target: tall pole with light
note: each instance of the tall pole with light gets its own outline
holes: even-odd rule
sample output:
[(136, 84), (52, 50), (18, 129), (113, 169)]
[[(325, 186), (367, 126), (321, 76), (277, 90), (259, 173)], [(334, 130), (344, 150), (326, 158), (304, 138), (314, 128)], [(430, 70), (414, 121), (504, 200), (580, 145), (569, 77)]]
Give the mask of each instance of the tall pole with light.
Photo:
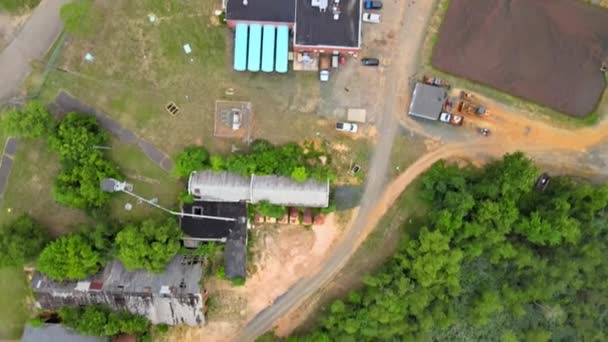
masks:
[(111, 193), (118, 192), (122, 192), (136, 198), (141, 201), (164, 211), (170, 214), (182, 217), (190, 217), (197, 218), (210, 219), (224, 221), (236, 221), (235, 218), (222, 217), (218, 216), (201, 215), (174, 211), (161, 206), (154, 202), (144, 198), (132, 192), (133, 188), (132, 184), (121, 182), (115, 179), (111, 178), (103, 179), (100, 186), (102, 191)]

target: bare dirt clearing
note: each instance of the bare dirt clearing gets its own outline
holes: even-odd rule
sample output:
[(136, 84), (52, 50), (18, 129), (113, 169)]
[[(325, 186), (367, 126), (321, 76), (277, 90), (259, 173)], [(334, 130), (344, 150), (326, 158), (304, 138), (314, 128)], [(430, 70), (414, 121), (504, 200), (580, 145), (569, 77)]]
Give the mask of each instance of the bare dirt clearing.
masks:
[(188, 328), (172, 330), (169, 340), (174, 341), (193, 341), (208, 340), (219, 341), (228, 340), (238, 329), (241, 324), (249, 320), (273, 302), (302, 278), (313, 274), (321, 265), (326, 256), (340, 236), (341, 230), (336, 223), (333, 214), (326, 216), (326, 224), (308, 229), (301, 226), (264, 226), (255, 228), (255, 238), (252, 262), (256, 270), (254, 274), (248, 276), (246, 284), (241, 287), (233, 287), (228, 282), (210, 278), (205, 286), (210, 290), (210, 302), (209, 325), (199, 328)]
[(605, 79), (599, 67), (608, 54), (608, 11), (576, 1), (562, 0), (545, 0), (533, 1), (517, 0), (508, 2), (495, 0), (453, 0), (446, 14), (432, 58), (433, 65), (442, 70), (542, 104), (568, 114), (581, 117), (593, 112), (605, 88)]

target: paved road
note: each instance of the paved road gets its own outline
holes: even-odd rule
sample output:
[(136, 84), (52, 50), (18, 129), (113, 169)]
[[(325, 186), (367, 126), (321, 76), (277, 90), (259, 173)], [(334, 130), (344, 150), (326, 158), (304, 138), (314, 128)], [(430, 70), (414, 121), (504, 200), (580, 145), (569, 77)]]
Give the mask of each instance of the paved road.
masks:
[(34, 10), (31, 16), (14, 39), (0, 54), (0, 101), (10, 98), (18, 94), (23, 82), (31, 72), (31, 61), (42, 58), (46, 52), (50, 49), (62, 29), (62, 24), (59, 14), (60, 9), (62, 5), (72, 0), (42, 0), (38, 7)]
[(17, 141), (14, 137), (9, 137), (6, 141), (0, 163), (0, 197), (3, 195), (8, 183), (8, 181), (12, 168), (14, 155), (16, 151), (17, 145)]
[(128, 144), (137, 145), (150, 160), (166, 171), (170, 171), (173, 166), (171, 159), (153, 145), (138, 137), (135, 133), (124, 127), (104, 113), (96, 110), (96, 109), (83, 103), (78, 99), (62, 91), (55, 100), (53, 111), (56, 114), (63, 114), (73, 112), (95, 116), (102, 127), (103, 127), (120, 140)]
[(378, 141), (374, 149), (370, 165), (365, 189), (359, 212), (345, 236), (319, 272), (311, 277), (303, 279), (279, 298), (270, 306), (257, 315), (234, 340), (239, 341), (253, 340), (271, 328), (274, 322), (306, 299), (332, 278), (344, 265), (354, 251), (358, 241), (368, 223), (369, 218), (384, 190), (392, 145), (398, 128), (398, 117), (403, 111), (403, 105), (410, 93), (408, 82), (408, 77), (415, 73), (417, 64), (416, 56), (421, 47), (426, 25), (432, 13), (433, 1), (410, 1), (408, 6), (400, 6), (402, 13), (401, 27), (397, 29), (397, 36), (395, 44), (399, 49), (393, 49), (389, 59), (393, 63), (385, 68), (384, 72), (387, 76), (384, 83), (384, 108), (378, 108), (378, 113), (381, 118), (378, 126)]

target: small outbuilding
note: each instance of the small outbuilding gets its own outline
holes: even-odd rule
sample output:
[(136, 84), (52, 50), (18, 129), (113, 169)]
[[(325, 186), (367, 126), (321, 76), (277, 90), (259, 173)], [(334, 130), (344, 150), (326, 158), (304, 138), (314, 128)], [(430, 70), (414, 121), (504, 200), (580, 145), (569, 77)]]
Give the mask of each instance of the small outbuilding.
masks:
[(413, 93), (409, 109), (409, 115), (425, 119), (434, 121), (438, 120), (440, 115), (443, 110), (443, 107), (447, 98), (447, 92), (444, 88), (421, 83), (416, 83)]

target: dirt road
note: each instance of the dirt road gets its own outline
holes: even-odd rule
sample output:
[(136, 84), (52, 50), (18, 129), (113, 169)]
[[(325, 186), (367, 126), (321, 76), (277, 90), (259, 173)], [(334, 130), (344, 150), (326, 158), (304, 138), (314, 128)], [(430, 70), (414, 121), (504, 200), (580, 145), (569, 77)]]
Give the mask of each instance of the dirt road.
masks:
[(17, 95), (23, 82), (31, 72), (31, 68), (30, 61), (37, 59), (42, 58), (53, 44), (62, 29), (62, 23), (59, 14), (61, 6), (72, 0), (43, 0), (33, 12), (31, 16), (14, 39), (4, 50), (0, 52), (0, 81), (0, 101), (5, 100), (13, 96)]
[(433, 6), (433, 1), (408, 1), (408, 6), (398, 3), (396, 10), (401, 11), (401, 21), (396, 33), (395, 45), (400, 49), (389, 48), (385, 59), (392, 64), (384, 66), (384, 79), (381, 83), (384, 89), (380, 93), (385, 99), (383, 108), (378, 108), (378, 140), (373, 153), (362, 202), (356, 218), (352, 221), (349, 229), (340, 243), (318, 273), (311, 277), (303, 279), (252, 320), (234, 340), (241, 341), (251, 341), (271, 328), (274, 322), (300, 303), (333, 277), (342, 267), (356, 248), (363, 232), (369, 225), (369, 217), (373, 217), (377, 202), (381, 197), (385, 183), (392, 145), (398, 128), (398, 117), (402, 111), (402, 104), (404, 100), (404, 94), (409, 94), (408, 80), (409, 76), (414, 74), (417, 66), (416, 58), (403, 58), (402, 51), (408, 51), (408, 55), (414, 56), (421, 46), (425, 31), (426, 24), (431, 15)]

